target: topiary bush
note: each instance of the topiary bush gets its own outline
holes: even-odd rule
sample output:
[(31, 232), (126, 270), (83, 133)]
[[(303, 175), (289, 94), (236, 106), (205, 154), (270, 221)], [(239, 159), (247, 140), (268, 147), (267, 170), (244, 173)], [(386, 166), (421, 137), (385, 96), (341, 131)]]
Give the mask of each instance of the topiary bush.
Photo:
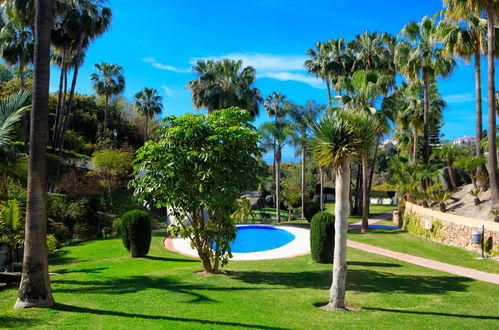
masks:
[(312, 219), (310, 227), (310, 243), (312, 259), (318, 263), (333, 264), (334, 242), (335, 231), (334, 226), (335, 217), (329, 212), (322, 211), (316, 214)]
[(313, 216), (317, 214), (320, 210), (320, 206), (318, 203), (311, 201), (304, 204), (304, 215), (308, 222), (311, 222)]
[(123, 244), (130, 252), (132, 258), (138, 257), (142, 257), (148, 254), (151, 241), (151, 233), (152, 229), (151, 224), (151, 220), (146, 212), (138, 210), (132, 210), (122, 215), (121, 233)]

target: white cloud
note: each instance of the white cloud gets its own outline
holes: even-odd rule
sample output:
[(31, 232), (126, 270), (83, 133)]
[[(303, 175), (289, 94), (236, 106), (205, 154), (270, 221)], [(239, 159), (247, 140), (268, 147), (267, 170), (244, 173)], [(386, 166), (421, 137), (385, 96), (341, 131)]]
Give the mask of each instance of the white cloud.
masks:
[(146, 57), (141, 59), (142, 61), (143, 62), (151, 64), (154, 67), (158, 69), (163, 70), (170, 71), (178, 73), (190, 73), (192, 69), (185, 69), (177, 68), (173, 66), (165, 64), (158, 62), (155, 58), (151, 57)]
[(325, 87), (322, 81), (312, 76), (305, 74), (300, 73), (284, 72), (266, 72), (258, 75), (259, 78), (269, 78), (284, 81), (296, 81), (305, 83), (315, 88), (324, 89)]
[(242, 60), (245, 66), (253, 66), (258, 71), (266, 72), (293, 71), (301, 71), (305, 70), (304, 63), (308, 58), (306, 56), (286, 55), (276, 55), (260, 53), (232, 53), (224, 55), (199, 58), (192, 58), (189, 63), (193, 65), (199, 60), (217, 60), (227, 58), (234, 60)]
[(444, 96), (443, 97), (444, 100), (448, 103), (461, 103), (475, 101), (475, 97), (473, 94), (469, 93), (464, 93), (462, 94), (455, 94)]
[(175, 94), (172, 89), (166, 86), (167, 85), (163, 85), (161, 86), (164, 91), (166, 96), (171, 97), (175, 97)]

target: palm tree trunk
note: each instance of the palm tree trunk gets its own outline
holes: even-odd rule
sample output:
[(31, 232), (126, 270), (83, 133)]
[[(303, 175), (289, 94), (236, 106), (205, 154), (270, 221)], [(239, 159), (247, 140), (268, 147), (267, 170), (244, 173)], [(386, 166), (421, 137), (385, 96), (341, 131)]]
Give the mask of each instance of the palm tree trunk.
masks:
[(379, 147), (381, 136), (378, 136), (377, 138), (377, 142), (374, 153), (373, 160), (371, 163), (369, 180), (368, 191), (370, 192), (371, 190), (374, 173), (377, 155)]
[(276, 211), (277, 221), (279, 224), (281, 220), (280, 215), (280, 173), (281, 153), (281, 149), (279, 148), (277, 149), (276, 170)]
[(59, 131), (59, 127), (60, 115), (62, 106), (62, 102), (63, 84), (64, 80), (65, 62), (65, 55), (63, 55), (63, 62), (61, 68), (60, 78), (59, 85), (58, 100), (56, 110), (56, 116), (54, 122), (52, 138), (52, 147), (55, 152), (57, 145)]
[(328, 105), (332, 104), (331, 103), (331, 89), (329, 79), (326, 78), (326, 83), (328, 95)]
[[(423, 78), (424, 100), (424, 107), (423, 134), (424, 138), (423, 153), (423, 163), (426, 165), (430, 164), (429, 163), (429, 95), (428, 93), (429, 83), (428, 79)], [(417, 159), (417, 155), (416, 153), (416, 157)]]
[(305, 146), (302, 146), (302, 150), (301, 169), (301, 217), (304, 218), (304, 213), (305, 195), (305, 152), (306, 154)]
[(487, 3), (488, 44), (488, 131), (488, 143), (489, 147), (488, 154), (488, 165), (491, 194), (491, 206), (493, 210), (497, 207), (499, 191), (498, 179), (497, 162), (496, 131), (496, 108), (495, 85), (495, 22), (494, 1), (490, 0)]
[(147, 140), (148, 136), (149, 124), (149, 117), (146, 113), (145, 129), (144, 140), (144, 145)]
[(413, 140), (414, 138), (413, 145), (413, 160), (412, 158), (413, 165), (415, 165), (417, 164), (418, 154), (419, 144), (418, 146), (419, 138), (417, 130), (414, 129), (413, 136), (414, 134)]
[(62, 131), (59, 138), (58, 149), (59, 147), (59, 155), (61, 155), (64, 145), (66, 135), (71, 115), (73, 102), (75, 91), (79, 70), (79, 66), (76, 66), (73, 73), (73, 76), (71, 88), (67, 105), (66, 104), (67, 109), (66, 109), (64, 114), (63, 121)]
[(323, 210), (324, 210), (324, 192), (323, 194), (324, 188), (324, 171), (323, 167), (319, 167), (320, 181), (320, 209)]
[(368, 232), (369, 205), (369, 182), (368, 184), (369, 176), (369, 171), (368, 156), (364, 155), (362, 158), (362, 169), (363, 173), (362, 178), (362, 198), (363, 202), (362, 217), (361, 232), (364, 233)]
[[(483, 137), (482, 112), (482, 92), (481, 69), (481, 62), (480, 45), (477, 45), (474, 54), (475, 81), (476, 93), (476, 156), (479, 157), (483, 155), (483, 151), (481, 147), (481, 141)], [(482, 174), (486, 172), (486, 169), (484, 165), (480, 165), (477, 172), (479, 179), (478, 184), (481, 188), (485, 188), (487, 184), (483, 178)]]
[(104, 140), (107, 136), (107, 114), (108, 102), (109, 98), (107, 94), (105, 97), (104, 120), (102, 137)]
[(347, 232), (348, 224), (349, 204), (348, 200), (350, 180), (350, 159), (348, 158), (340, 162), (336, 168), (336, 182), (335, 189), (336, 193), (335, 216), (335, 241), (334, 252), (333, 275), (332, 285), (330, 291), (330, 297), (329, 304), (324, 308), (331, 310), (345, 310), (345, 286), (347, 271), (346, 253), (347, 245)]
[(8, 262), (7, 271), (9, 272), (13, 272), (14, 270), (13, 264), (14, 264), (15, 245), (9, 245), (8, 248)]
[(51, 10), (51, 0), (37, 0), (36, 5), (36, 16), (35, 29), (36, 33), (34, 57), (34, 67), (33, 100), (31, 116), (31, 128), (28, 169), (27, 206), (26, 218), (23, 269), (18, 298), (14, 308), (48, 307), (53, 306), (54, 302), (52, 295), (48, 270), (48, 254), (46, 241), (47, 225), (46, 202), (46, 176), (47, 172), (46, 149), (48, 134), (48, 123), (49, 111), (48, 104), (50, 73), (50, 29), (52, 25)]
[[(28, 145), (29, 139), (28, 121), (27, 114), (25, 113), (22, 118), (22, 124), (23, 132), (24, 144), (25, 148)], [(23, 61), (20, 61), (19, 64), (20, 85), (20, 89), (23, 90), (25, 89), (25, 65)]]
[(449, 175), (450, 180), (451, 182), (452, 190), (456, 190), (457, 188), (457, 182), (454, 171), (453, 167), (453, 163), (452, 161), (448, 161), (447, 164)]

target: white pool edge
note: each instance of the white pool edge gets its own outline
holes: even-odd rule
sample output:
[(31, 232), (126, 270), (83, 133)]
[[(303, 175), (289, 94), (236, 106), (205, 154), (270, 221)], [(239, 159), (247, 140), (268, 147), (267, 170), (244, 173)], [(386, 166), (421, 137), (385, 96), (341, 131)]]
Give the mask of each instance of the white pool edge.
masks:
[[(254, 226), (271, 227), (287, 231), (296, 237), (295, 239), (287, 244), (275, 249), (265, 251), (246, 253), (233, 253), (233, 257), (229, 260), (234, 261), (269, 260), (273, 259), (290, 258), (305, 255), (310, 253), (310, 231), (307, 229), (298, 227), (283, 225), (246, 224), (244, 225), (238, 225), (238, 227)], [(190, 248), (190, 242), (188, 239), (176, 238), (167, 238), (164, 245), (168, 249), (186, 256), (198, 258), (197, 250)]]

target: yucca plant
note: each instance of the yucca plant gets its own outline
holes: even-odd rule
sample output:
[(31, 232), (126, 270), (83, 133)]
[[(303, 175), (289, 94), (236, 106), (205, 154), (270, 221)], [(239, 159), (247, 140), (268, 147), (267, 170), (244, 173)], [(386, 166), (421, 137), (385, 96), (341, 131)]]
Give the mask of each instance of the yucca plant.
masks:
[(479, 196), (482, 191), (482, 189), (480, 188), (475, 188), (477, 189), (473, 189), (468, 193), (474, 197), (474, 205), (477, 206), (479, 205), (481, 201), (480, 202)]
[(454, 165), (457, 169), (458, 168), (465, 170), (470, 177), (472, 181), (473, 186), (475, 189), (478, 188), (477, 183), (477, 170), (479, 166), (485, 165), (486, 161), (485, 157), (481, 156), (479, 157), (461, 157), (457, 159)]
[(9, 258), (8, 271), (13, 272), (14, 254), (18, 243), (22, 242), (24, 234), (24, 224), (22, 220), (22, 215), (19, 203), (15, 200), (10, 200), (0, 204), (0, 241), (1, 241), (8, 245), (8, 254)]
[(494, 221), (495, 222), (499, 222), (499, 209), (495, 208), (497, 209), (492, 209), (490, 212), (490, 214), (492, 217)]

